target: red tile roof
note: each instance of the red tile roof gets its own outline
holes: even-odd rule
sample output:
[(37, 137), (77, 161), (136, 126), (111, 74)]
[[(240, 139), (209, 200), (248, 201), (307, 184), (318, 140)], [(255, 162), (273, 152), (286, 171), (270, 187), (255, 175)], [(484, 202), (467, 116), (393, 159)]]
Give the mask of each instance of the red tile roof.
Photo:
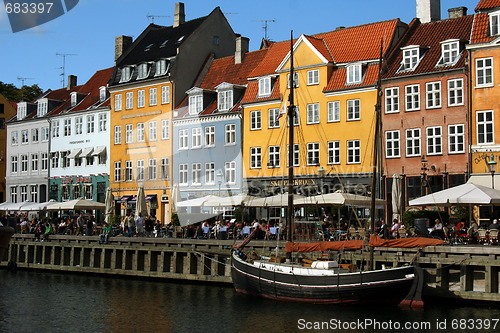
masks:
[(332, 56), (326, 45), (324, 40), (323, 39), (319, 39), (311, 36), (305, 36), (305, 37), (321, 54), (324, 57), (329, 61), (333, 60)]
[(339, 68), (334, 70), (329, 81), (327, 86), (324, 89), (325, 92), (329, 91), (355, 88), (363, 86), (371, 85), (375, 85), (377, 80), (380, 66), (378, 64), (374, 65), (369, 65), (366, 69), (362, 83), (346, 85), (347, 70), (345, 67)]
[(477, 11), (479, 11), (485, 9), (489, 9), (497, 7), (500, 7), (500, 0), (480, 0), (478, 4), (475, 9)]
[(489, 15), (486, 13), (479, 13), (481, 14), (476, 14), (474, 19), (473, 28), (471, 39), (471, 43), (481, 43), (488, 42), (497, 37), (495, 36), (493, 37), (489, 35)]
[(472, 29), (473, 15), (469, 15), (463, 17), (432, 22), (418, 25), (405, 43), (401, 47), (412, 45), (418, 45), (422, 47), (424, 53), (417, 67), (412, 71), (404, 71), (398, 72), (404, 54), (401, 50), (390, 64), (387, 72), (383, 78), (396, 77), (400, 77), (418, 74), (437, 72), (450, 69), (465, 67), (465, 61), (466, 51), (462, 50), (460, 58), (454, 66), (436, 66), (441, 57), (442, 51), (440, 42), (451, 39), (457, 39), (468, 42), (470, 38)]
[(86, 96), (83, 100), (70, 110), (70, 112), (77, 111), (81, 111), (89, 108), (93, 106), (101, 105), (103, 103), (99, 103), (100, 97), (100, 87), (107, 86), (107, 84), (110, 79), (113, 72), (113, 67), (97, 71), (84, 85), (80, 87), (77, 92), (81, 94), (85, 94)]

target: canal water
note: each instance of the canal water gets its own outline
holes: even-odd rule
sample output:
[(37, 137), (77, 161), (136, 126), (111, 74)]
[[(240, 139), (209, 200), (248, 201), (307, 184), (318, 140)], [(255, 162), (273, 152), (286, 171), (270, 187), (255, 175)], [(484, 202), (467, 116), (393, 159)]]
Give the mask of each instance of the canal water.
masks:
[(460, 306), (451, 301), (437, 305), (427, 305), (423, 311), (404, 311), (395, 306), (353, 306), (311, 305), (277, 302), (236, 294), (232, 288), (222, 286), (176, 283), (168, 281), (151, 281), (83, 275), (18, 271), (14, 273), (0, 270), (0, 333), (35, 332), (201, 332), (205, 333), (218, 332), (256, 332), (260, 333), (287, 332), (450, 332), (462, 331), (500, 332), (500, 307), (477, 305)]

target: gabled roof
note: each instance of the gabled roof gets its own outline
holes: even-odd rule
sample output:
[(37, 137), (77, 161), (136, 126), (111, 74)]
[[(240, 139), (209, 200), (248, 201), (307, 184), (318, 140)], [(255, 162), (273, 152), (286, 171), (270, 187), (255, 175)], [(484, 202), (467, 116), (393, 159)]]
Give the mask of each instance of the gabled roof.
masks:
[(500, 0), (480, 0), (478, 4), (475, 9), (477, 11), (479, 11), (487, 9), (491, 9), (496, 7), (500, 7)]
[(472, 33), (471, 38), (471, 43), (475, 44), (476, 43), (482, 43), (489, 42), (497, 37), (494, 36), (490, 36), (489, 31), (489, 15), (486, 13), (475, 14)]
[(106, 87), (109, 80), (113, 71), (113, 67), (101, 70), (100, 70), (95, 73), (88, 81), (77, 90), (78, 93), (87, 95), (87, 96), (68, 112), (80, 111), (87, 109), (91, 107), (104, 106), (103, 104), (110, 98), (108, 98), (101, 103), (100, 100), (100, 87)]
[(366, 67), (364, 72), (362, 82), (355, 84), (346, 84), (347, 68), (343, 67), (335, 69), (332, 74), (327, 86), (324, 89), (325, 92), (336, 90), (349, 89), (361, 87), (369, 85), (375, 85), (377, 81), (380, 66), (377, 64), (371, 64)]
[(405, 43), (399, 46), (402, 47), (416, 45), (422, 47), (422, 52), (420, 61), (415, 69), (411, 71), (399, 71), (403, 57), (403, 53), (400, 49), (392, 62), (389, 65), (388, 71), (383, 78), (396, 77), (400, 77), (435, 72), (457, 68), (461, 68), (465, 66), (465, 48), (462, 49), (459, 60), (453, 66), (436, 66), (442, 55), (442, 51), (441, 42), (452, 39), (456, 39), (468, 43), (471, 35), (472, 26), (474, 15), (469, 15), (461, 17), (422, 24), (417, 20), (411, 23), (417, 25), (410, 28), (410, 35)]

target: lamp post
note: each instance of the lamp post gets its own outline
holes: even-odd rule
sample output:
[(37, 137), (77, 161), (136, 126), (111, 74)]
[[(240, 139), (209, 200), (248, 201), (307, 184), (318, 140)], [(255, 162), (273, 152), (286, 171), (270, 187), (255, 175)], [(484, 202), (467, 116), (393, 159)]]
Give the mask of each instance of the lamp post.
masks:
[(217, 172), (216, 176), (217, 178), (219, 190), (218, 192), (219, 192), (218, 194), (220, 197), (221, 193), (221, 185), (223, 177), (223, 174), (221, 170), (219, 169)]
[(323, 179), (325, 175), (326, 171), (326, 169), (325, 168), (321, 166), (318, 170), (317, 173), (318, 171), (318, 176), (321, 178), (320, 189), (319, 193), (323, 194)]
[(491, 174), (492, 178), (492, 186), (493, 190), (495, 188), (494, 177), (496, 169), (497, 162), (495, 161), (495, 157), (492, 153), (492, 155), (488, 157), (485, 159), (488, 169)]

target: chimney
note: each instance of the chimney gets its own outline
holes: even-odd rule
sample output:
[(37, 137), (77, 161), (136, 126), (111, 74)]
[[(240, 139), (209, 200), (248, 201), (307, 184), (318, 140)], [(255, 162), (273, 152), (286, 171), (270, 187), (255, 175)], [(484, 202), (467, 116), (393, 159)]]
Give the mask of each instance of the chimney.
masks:
[(457, 8), (452, 8), (448, 9), (449, 17), (450, 19), (462, 17), (467, 15), (467, 7), (455, 7)]
[(115, 61), (129, 48), (132, 43), (132, 37), (123, 35), (115, 38)]
[(416, 15), (418, 19), (420, 19), (421, 23), (427, 23), (436, 21), (440, 20), (440, 0), (416, 0)]
[(76, 86), (77, 84), (77, 76), (73, 75), (68, 75), (68, 79), (67, 90), (69, 90)]
[(240, 36), (236, 38), (236, 43), (235, 60), (235, 64), (241, 64), (243, 60), (245, 55), (249, 50), (249, 38)]
[(184, 3), (179, 2), (175, 4), (174, 22), (173, 25), (174, 28), (177, 27), (182, 24), (185, 23), (185, 18)]

